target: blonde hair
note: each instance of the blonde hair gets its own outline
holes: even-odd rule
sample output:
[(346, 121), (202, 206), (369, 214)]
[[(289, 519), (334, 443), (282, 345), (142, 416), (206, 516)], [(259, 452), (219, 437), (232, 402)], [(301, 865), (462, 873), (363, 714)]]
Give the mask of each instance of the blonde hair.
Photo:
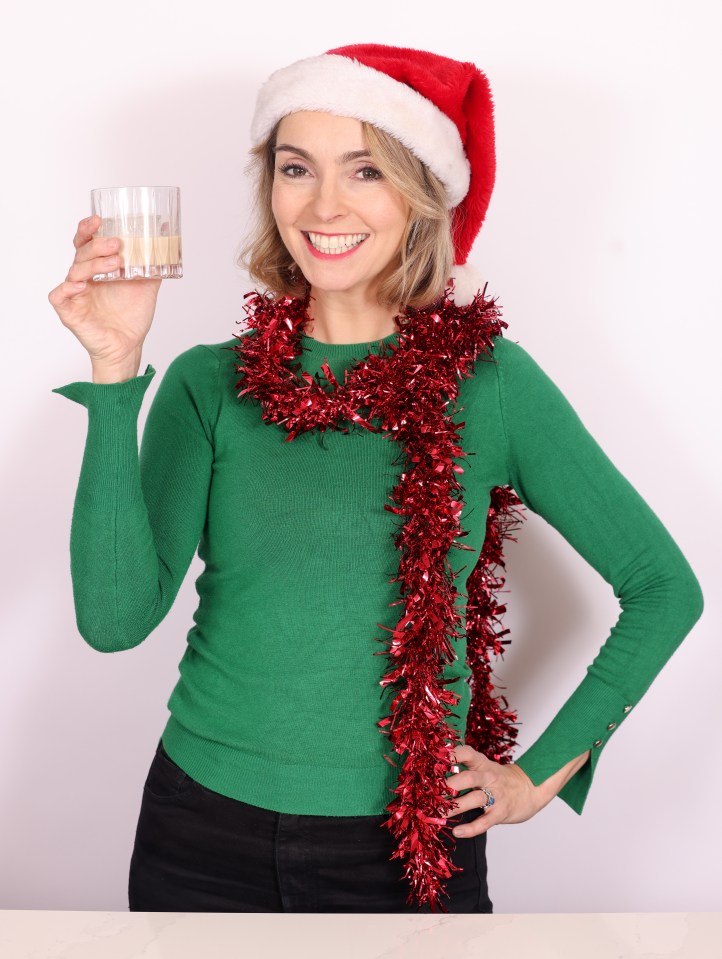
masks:
[[(372, 160), (386, 179), (399, 191), (409, 204), (410, 214), (402, 239), (397, 263), (379, 287), (378, 299), (384, 306), (422, 308), (435, 303), (444, 293), (454, 261), (454, 251), (451, 233), (451, 215), (444, 186), (428, 167), (399, 141), (372, 124), (362, 121), (363, 135)], [(272, 193), (275, 163), (274, 151), (280, 120), (265, 140), (251, 149), (251, 160), (246, 171), (255, 176), (254, 222), (250, 233), (236, 260), (237, 264), (247, 270), (252, 280), (280, 298), (285, 295), (304, 296), (307, 290), (307, 283), (281, 239), (272, 210)]]

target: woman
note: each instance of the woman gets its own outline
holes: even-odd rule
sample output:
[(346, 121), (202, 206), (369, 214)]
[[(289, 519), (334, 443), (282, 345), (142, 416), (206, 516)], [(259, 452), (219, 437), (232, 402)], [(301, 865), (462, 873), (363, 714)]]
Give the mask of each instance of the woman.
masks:
[[(103, 652), (132, 648), (148, 636), (169, 610), (197, 546), (206, 568), (197, 583), (200, 600), (162, 735), (145, 784), (130, 872), (130, 909), (202, 911), (492, 912), (486, 878), (485, 835), (493, 825), (526, 821), (558, 795), (580, 814), (603, 747), (702, 613), (697, 577), (660, 521), (593, 440), (561, 393), (525, 351), (501, 335), (505, 322), (464, 263), (489, 205), (495, 170), (491, 95), (486, 78), (475, 66), (420, 51), (358, 44), (293, 64), (271, 76), (259, 94), (252, 130), (258, 177), (258, 224), (245, 252), (250, 274), (268, 293), (248, 295), (249, 330), (225, 343), (191, 348), (171, 363), (149, 411), (139, 460), (135, 422), (154, 367), (139, 375), (141, 352), (155, 309), (159, 280), (93, 284), (92, 275), (114, 269), (116, 244), (93, 235), (99, 223), (92, 217), (78, 225), (74, 265), (49, 300), (90, 354), (94, 379), (55, 390), (89, 408), (89, 427), (70, 537), (78, 628), (87, 642)], [(539, 739), (511, 763), (515, 718), (490, 684), (490, 654), (502, 650), (492, 572), (520, 502), (547, 518), (614, 588), (623, 612), (587, 673)], [(460, 570), (448, 559), (451, 546), (471, 553)]]

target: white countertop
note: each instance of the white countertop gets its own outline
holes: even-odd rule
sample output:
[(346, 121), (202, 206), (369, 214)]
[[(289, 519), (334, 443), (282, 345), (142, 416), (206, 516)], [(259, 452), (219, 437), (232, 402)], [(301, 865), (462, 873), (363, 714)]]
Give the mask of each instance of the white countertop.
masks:
[(157, 913), (9, 910), (0, 912), (0, 956), (5, 959), (200, 959), (227, 959), (239, 957), (278, 959), (463, 959), (663, 959), (722, 959), (722, 913), (681, 913), (440, 915)]

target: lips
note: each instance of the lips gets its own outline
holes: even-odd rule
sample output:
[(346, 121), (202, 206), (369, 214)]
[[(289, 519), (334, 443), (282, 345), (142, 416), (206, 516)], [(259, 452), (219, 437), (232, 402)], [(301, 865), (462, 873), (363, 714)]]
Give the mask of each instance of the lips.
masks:
[(321, 260), (342, 260), (354, 253), (368, 238), (368, 233), (343, 233), (330, 236), (323, 233), (314, 233), (310, 231), (302, 233), (311, 254)]

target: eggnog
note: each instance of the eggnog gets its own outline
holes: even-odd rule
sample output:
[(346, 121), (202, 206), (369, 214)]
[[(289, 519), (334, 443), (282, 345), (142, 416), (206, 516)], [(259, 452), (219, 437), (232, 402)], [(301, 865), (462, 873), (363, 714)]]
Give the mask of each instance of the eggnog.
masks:
[(177, 235), (163, 236), (127, 236), (119, 235), (120, 245), (118, 252), (122, 262), (120, 268), (110, 275), (121, 278), (144, 277), (182, 277), (181, 237)]
[(117, 252), (120, 262), (119, 269), (95, 276), (93, 280), (109, 280), (143, 278), (174, 278), (183, 276), (181, 246), (180, 207), (180, 192), (178, 187), (160, 186), (132, 186), (124, 187), (98, 188), (91, 191), (91, 210), (102, 219), (96, 237), (117, 237), (121, 243)]

